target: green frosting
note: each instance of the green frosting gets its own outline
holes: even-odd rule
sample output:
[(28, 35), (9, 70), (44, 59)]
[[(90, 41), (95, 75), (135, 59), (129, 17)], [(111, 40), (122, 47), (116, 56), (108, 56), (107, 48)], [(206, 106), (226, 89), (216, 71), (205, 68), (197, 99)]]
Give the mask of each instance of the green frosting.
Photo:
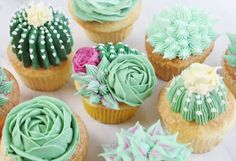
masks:
[(72, 0), (73, 6), (77, 17), (85, 21), (94, 21), (102, 23), (103, 22), (107, 22), (118, 21), (123, 19), (127, 17), (132, 10), (136, 5), (138, 1), (139, 0)]
[(191, 155), (191, 151), (187, 145), (181, 144), (177, 142), (177, 135), (170, 135), (164, 131), (161, 125), (160, 121), (159, 121), (147, 129), (145, 129), (138, 123), (133, 127), (127, 130), (123, 130), (119, 133), (117, 133), (117, 137), (118, 141), (112, 145), (103, 145), (104, 152), (100, 156), (104, 157), (106, 161), (184, 161), (188, 160), (189, 156)]
[(0, 68), (0, 107), (4, 105), (8, 102), (8, 97), (6, 97), (10, 94), (13, 87), (13, 85), (14, 81), (9, 81), (7, 78), (7, 76), (3, 68)]
[(120, 102), (126, 103), (127, 104), (131, 106), (138, 106), (142, 104), (146, 98), (150, 96), (157, 82), (157, 81), (154, 70), (152, 66), (148, 60), (142, 55), (121, 55), (111, 62), (108, 69), (109, 72), (107, 80), (107, 85), (109, 89), (109, 90), (116, 99)]
[(181, 75), (172, 80), (172, 82), (169, 88), (168, 89), (168, 99), (171, 105), (171, 109), (173, 112), (180, 113), (180, 114), (185, 120), (190, 121), (194, 121), (198, 124), (202, 125), (207, 123), (207, 122), (216, 118), (217, 117), (226, 110), (227, 107), (226, 88), (223, 82), (222, 78), (218, 77), (219, 84), (218, 87), (210, 91), (205, 94), (201, 94), (194, 92), (189, 91), (185, 86), (184, 81), (184, 80)]
[(228, 46), (227, 53), (224, 57), (228, 64), (232, 67), (236, 67), (236, 35), (232, 34), (228, 34), (229, 39), (231, 44)]
[[(23, 63), (24, 67), (29, 67), (31, 66), (36, 69), (41, 68), (48, 68), (51, 66), (59, 65), (63, 61), (67, 60), (67, 55), (71, 53), (72, 45), (73, 45), (73, 41), (70, 29), (68, 26), (69, 24), (68, 19), (63, 14), (58, 11), (54, 11), (52, 7), (48, 7), (52, 13), (52, 20), (44, 23), (43, 25), (36, 27), (28, 22), (27, 9), (22, 9), (16, 12), (10, 23), (10, 33), (12, 49), (15, 54), (19, 60)], [(31, 8), (31, 6), (28, 7)]]
[(7, 156), (11, 158), (14, 161), (65, 161), (71, 158), (75, 151), (79, 142), (79, 127), (77, 123), (77, 120), (67, 105), (63, 102), (57, 99), (51, 97), (41, 96), (42, 97), (37, 97), (29, 101), (23, 103), (17, 106), (8, 114), (3, 130), (3, 141)]
[(82, 73), (82, 72), (75, 74), (72, 75), (73, 78), (80, 83), (81, 86), (78, 92), (78, 94), (84, 97), (88, 97), (91, 104), (97, 104), (101, 103), (106, 107), (113, 109), (119, 109), (118, 104), (116, 100), (112, 95), (108, 89), (106, 82), (108, 75), (108, 70), (107, 70), (110, 64), (106, 57), (103, 57), (101, 61), (98, 66), (91, 65), (87, 64), (86, 67), (86, 73)]
[(215, 41), (217, 37), (217, 33), (213, 29), (213, 25), (215, 24), (215, 20), (210, 19), (206, 13), (201, 10), (179, 6), (177, 6), (163, 11), (159, 14), (155, 15), (153, 20), (147, 31), (147, 40), (154, 48), (153, 53), (163, 55), (164, 58), (171, 60), (177, 58), (184, 60), (191, 56), (199, 55), (206, 49)]
[(106, 56), (107, 58), (110, 62), (114, 60), (116, 58), (121, 55), (127, 55), (131, 54), (133, 55), (137, 55), (141, 54), (138, 50), (128, 47), (128, 45), (126, 44), (122, 44), (124, 43), (120, 42), (114, 45), (113, 44), (113, 43), (102, 44), (98, 44), (96, 47), (97, 51), (98, 50), (100, 54), (100, 58), (101, 60), (103, 56)]

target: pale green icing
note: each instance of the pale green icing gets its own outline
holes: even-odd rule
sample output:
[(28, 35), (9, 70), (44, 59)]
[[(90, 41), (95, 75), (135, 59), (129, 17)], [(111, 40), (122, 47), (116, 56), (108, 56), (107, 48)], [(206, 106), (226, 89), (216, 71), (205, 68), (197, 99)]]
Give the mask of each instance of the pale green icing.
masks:
[(144, 101), (147, 98), (152, 95), (153, 90), (156, 85), (157, 81), (153, 67), (147, 59), (147, 58), (142, 55), (121, 55), (111, 62), (108, 69), (109, 72), (107, 80), (107, 85), (109, 89), (109, 90), (116, 99), (120, 102), (122, 102), (135, 107), (141, 105)]
[(148, 28), (147, 33), (147, 40), (152, 46), (154, 48), (153, 53), (156, 54), (161, 54), (165, 58), (171, 60), (177, 58), (184, 60), (191, 56), (199, 55), (206, 49), (215, 41), (217, 37), (217, 33), (214, 31), (213, 27), (215, 23), (215, 20), (210, 19), (208, 15), (201, 10), (179, 6), (177, 6), (170, 9), (166, 9), (159, 14), (155, 15), (152, 22)]
[(78, 145), (80, 137), (79, 132), (79, 128), (77, 120), (67, 105), (63, 102), (55, 98), (45, 96), (41, 96), (25, 102), (17, 106), (8, 114), (3, 130), (3, 141), (7, 156), (11, 158), (14, 161), (65, 161), (71, 158), (75, 151)]
[(78, 94), (84, 97), (88, 97), (91, 104), (97, 104), (102, 103), (105, 107), (113, 109), (119, 109), (118, 104), (118, 103), (108, 89), (106, 82), (106, 80), (108, 76), (108, 70), (107, 70), (110, 64), (106, 57), (103, 57), (101, 61), (98, 65), (99, 66), (90, 65), (86, 64), (86, 73), (82, 73), (82, 72), (74, 74), (72, 76), (75, 80), (79, 82), (81, 86), (78, 92)]
[(147, 129), (145, 129), (138, 123), (133, 127), (127, 130), (121, 130), (121, 132), (116, 134), (118, 139), (116, 143), (112, 145), (103, 145), (104, 152), (100, 156), (104, 157), (106, 161), (186, 161), (191, 154), (191, 150), (189, 149), (187, 145), (182, 144), (178, 143), (176, 139), (177, 135), (170, 135), (164, 131), (161, 125), (160, 121), (159, 121)]
[(77, 17), (84, 21), (94, 21), (102, 23), (103, 22), (109, 22), (118, 21), (128, 17), (129, 14), (136, 5), (138, 0), (72, 0), (73, 8), (75, 12)]
[(224, 58), (231, 67), (236, 67), (236, 35), (234, 34), (228, 34), (229, 39), (230, 41), (230, 45), (228, 46), (227, 53), (224, 57)]
[(173, 79), (171, 84), (168, 88), (168, 99), (171, 105), (171, 109), (173, 112), (180, 113), (181, 116), (187, 121), (194, 121), (198, 124), (202, 125), (207, 123), (207, 122), (216, 118), (222, 113), (226, 110), (227, 107), (226, 88), (223, 82), (222, 78), (218, 77), (219, 84), (216, 88), (211, 91), (210, 91), (205, 94), (201, 94), (194, 92), (189, 91), (185, 86), (184, 84), (184, 80), (181, 75)]
[(8, 95), (10, 94), (13, 87), (13, 85), (14, 81), (12, 81), (8, 80), (7, 76), (3, 68), (0, 68), (0, 107), (6, 104), (9, 100)]

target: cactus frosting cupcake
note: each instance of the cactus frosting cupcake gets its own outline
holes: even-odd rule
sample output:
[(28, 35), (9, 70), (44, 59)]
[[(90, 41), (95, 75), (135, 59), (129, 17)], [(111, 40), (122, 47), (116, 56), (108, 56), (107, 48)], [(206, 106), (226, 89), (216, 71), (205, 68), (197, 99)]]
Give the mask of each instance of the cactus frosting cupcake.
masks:
[(11, 44), (8, 49), (8, 56), (12, 65), (20, 76), (25, 85), (32, 89), (37, 90), (48, 91), (55, 90), (61, 87), (66, 83), (68, 79), (70, 74), (71, 62), (69, 54), (71, 53), (73, 42), (68, 20), (60, 11), (54, 10), (52, 6), (47, 6), (42, 3), (30, 5), (29, 6), (16, 12), (10, 23), (10, 30)]
[(107, 161), (115, 160), (118, 161), (132, 161), (130, 160), (140, 161), (187, 161), (187, 160), (191, 154), (191, 150), (189, 149), (187, 145), (181, 144), (176, 141), (177, 135), (170, 135), (164, 131), (159, 121), (147, 129), (143, 127), (138, 123), (133, 127), (127, 130), (121, 130), (121, 132), (117, 134), (118, 141), (112, 145), (103, 145), (104, 152), (99, 155), (103, 157)]
[(141, 0), (118, 0), (114, 1), (100, 0), (68, 0), (69, 4), (69, 10), (76, 22), (83, 27), (88, 37), (93, 41), (99, 43), (118, 42), (124, 40), (128, 36), (132, 29), (134, 22), (138, 19), (141, 8)]
[(229, 34), (228, 36), (230, 40), (230, 44), (224, 57), (224, 64), (223, 69), (224, 79), (225, 83), (231, 91), (233, 94), (235, 98), (236, 96), (236, 85), (235, 87), (236, 81), (236, 35), (232, 34)]
[(173, 76), (177, 76), (181, 71), (193, 63), (202, 63), (212, 51), (217, 35), (213, 28), (215, 20), (210, 19), (208, 15), (203, 11), (192, 8), (177, 6), (163, 11), (159, 14), (155, 15), (152, 22), (147, 30), (146, 36), (146, 40), (145, 44), (147, 53), (149, 58), (155, 69), (157, 76), (161, 79), (167, 81), (171, 80)]
[(4, 127), (3, 131), (3, 135), (1, 147), (1, 151), (4, 157), (4, 161), (24, 161), (28, 160), (41, 161), (45, 160), (56, 161), (83, 161), (84, 158), (87, 151), (88, 141), (88, 136), (85, 125), (79, 117), (74, 115), (70, 110), (68, 106), (63, 102), (57, 99), (51, 97), (41, 96), (25, 102), (17, 106), (8, 114)]
[(108, 44), (100, 44), (95, 48), (80, 48), (73, 59), (74, 72), (73, 77), (76, 83), (76, 86), (78, 90), (78, 94), (82, 96), (85, 109), (92, 117), (101, 122), (111, 124), (120, 123), (132, 117), (137, 110), (139, 106), (143, 104), (145, 99), (151, 95), (157, 81), (156, 79), (154, 70), (150, 63), (140, 52), (121, 43), (115, 44), (110, 43)]
[(195, 153), (200, 153), (207, 152), (214, 148), (218, 144), (220, 143), (224, 135), (236, 122), (236, 109), (235, 100), (229, 89), (225, 85), (221, 77), (216, 72), (217, 69), (203, 64), (194, 63), (184, 70), (180, 75), (176, 77), (161, 91), (158, 102), (158, 110), (165, 126), (170, 133), (179, 133), (178, 140), (184, 143), (189, 143)]
[(12, 74), (7, 70), (0, 67), (0, 119), (0, 137), (2, 134), (2, 130), (6, 117), (10, 110), (18, 104), (20, 99), (20, 92), (18, 84), (16, 80)]

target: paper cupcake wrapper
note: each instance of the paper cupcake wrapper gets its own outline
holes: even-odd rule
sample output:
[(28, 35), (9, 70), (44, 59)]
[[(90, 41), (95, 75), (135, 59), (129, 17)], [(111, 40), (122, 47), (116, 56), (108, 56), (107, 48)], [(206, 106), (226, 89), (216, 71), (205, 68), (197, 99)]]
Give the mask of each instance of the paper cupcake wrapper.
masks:
[(236, 76), (235, 74), (235, 78), (231, 75), (230, 74), (227, 70), (225, 66), (225, 63), (224, 66), (223, 73), (224, 77), (224, 81), (227, 87), (230, 89), (236, 99), (236, 78), (235, 80)]
[(96, 105), (97, 104), (91, 104), (88, 99), (83, 98), (83, 104), (85, 109), (90, 116), (96, 120), (103, 123), (108, 124), (118, 124), (126, 121), (133, 117), (136, 112), (137, 112), (138, 108), (139, 107), (132, 107), (125, 104), (120, 104), (120, 110), (116, 110), (110, 109), (104, 107), (100, 104)]
[(178, 58), (172, 60), (164, 59), (162, 55), (157, 53), (153, 53), (154, 48), (146, 41), (145, 44), (146, 52), (147, 50), (147, 55), (155, 70), (156, 74), (157, 77), (165, 81), (169, 81), (170, 80), (175, 76), (179, 75), (181, 72), (183, 70), (193, 63), (203, 63), (212, 51), (214, 47), (214, 44), (213, 44), (201, 54), (196, 56), (190, 56), (187, 60), (183, 60), (177, 59)]
[(8, 48), (8, 56), (11, 63), (15, 70), (19, 75), (25, 85), (30, 88), (34, 90), (45, 91), (52, 91), (56, 90), (60, 88), (66, 84), (70, 76), (71, 68), (71, 57), (68, 57), (68, 59), (58, 66), (53, 66), (48, 69), (42, 69), (44, 68), (36, 69), (31, 68), (33, 67), (24, 68), (22, 64), (16, 57), (16, 56), (12, 51), (10, 45)]

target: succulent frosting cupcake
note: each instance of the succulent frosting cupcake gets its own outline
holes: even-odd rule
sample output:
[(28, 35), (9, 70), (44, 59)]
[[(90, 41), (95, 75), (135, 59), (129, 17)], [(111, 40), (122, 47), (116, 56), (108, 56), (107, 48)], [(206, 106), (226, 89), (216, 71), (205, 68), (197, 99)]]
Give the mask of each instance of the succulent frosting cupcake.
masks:
[(109, 124), (114, 124), (123, 122), (132, 117), (138, 109), (139, 106), (143, 104), (145, 99), (151, 95), (157, 81), (155, 75), (154, 69), (148, 60), (140, 52), (121, 43), (113, 44), (110, 43), (106, 44), (100, 44), (95, 48), (80, 48), (73, 59), (74, 72), (73, 77), (78, 90), (78, 94), (82, 96), (85, 109), (92, 117), (101, 122)]
[(206, 13), (201, 10), (196, 10), (198, 9), (177, 6), (170, 9), (166, 9), (159, 14), (155, 15), (152, 22), (147, 30), (146, 37), (145, 47), (146, 47), (147, 54), (156, 71), (156, 75), (161, 79), (167, 81), (171, 80), (175, 76), (179, 75), (181, 71), (193, 63), (202, 63), (212, 51), (214, 46), (214, 43), (217, 37), (217, 33), (214, 31), (213, 27), (216, 21), (212, 19)]
[(191, 150), (187, 147), (189, 146), (184, 144), (178, 143), (176, 139), (177, 135), (170, 135), (164, 131), (161, 125), (160, 121), (159, 121), (147, 129), (143, 127), (138, 123), (133, 127), (127, 130), (121, 130), (121, 132), (117, 134), (117, 142), (112, 145), (103, 145), (104, 152), (100, 155), (107, 161), (115, 160), (116, 161), (129, 161), (127, 160), (143, 161), (187, 161), (187, 160), (191, 154)]
[(71, 63), (69, 54), (71, 53), (73, 42), (68, 20), (60, 11), (54, 10), (52, 6), (46, 5), (42, 3), (32, 4), (27, 7), (16, 12), (11, 20), (10, 25), (10, 30), (11, 44), (8, 49), (8, 56), (12, 65), (20, 76), (25, 85), (32, 89), (36, 90), (49, 91), (55, 90), (63, 86), (67, 81), (70, 75)]
[(88, 143), (88, 136), (86, 128), (84, 124), (80, 118), (72, 113), (68, 106), (63, 102), (55, 98), (45, 96), (41, 96), (33, 99), (20, 104), (13, 109), (8, 115), (5, 123), (3, 131), (3, 135), (1, 147), (1, 151), (4, 157), (4, 161), (24, 161), (28, 160), (41, 161), (45, 160), (56, 161), (82, 161), (86, 155)]
[(18, 104), (20, 99), (20, 90), (17, 82), (13, 75), (7, 70), (3, 68), (0, 67), (0, 119), (0, 137), (2, 134), (2, 130), (6, 117), (10, 110)]
[(232, 34), (229, 34), (228, 36), (230, 41), (230, 45), (229, 45), (225, 55), (224, 56), (224, 62), (223, 69), (224, 79), (225, 83), (231, 91), (233, 94), (235, 98), (236, 96), (236, 85), (235, 87), (236, 81), (236, 35)]
[(232, 94), (225, 85), (222, 78), (216, 73), (217, 68), (215, 68), (202, 64), (194, 63), (184, 70), (180, 75), (176, 77), (161, 91), (158, 102), (158, 110), (165, 126), (170, 133), (179, 133), (178, 140), (184, 143), (190, 143), (194, 153), (201, 153), (208, 152), (221, 142), (224, 135), (236, 122), (236, 109), (235, 100)]
[(69, 10), (76, 22), (83, 27), (88, 37), (93, 41), (99, 43), (118, 42), (124, 40), (128, 36), (132, 29), (134, 23), (138, 18), (140, 13), (141, 7), (141, 0), (113, 0), (109, 1), (105, 0), (68, 0), (69, 4)]

